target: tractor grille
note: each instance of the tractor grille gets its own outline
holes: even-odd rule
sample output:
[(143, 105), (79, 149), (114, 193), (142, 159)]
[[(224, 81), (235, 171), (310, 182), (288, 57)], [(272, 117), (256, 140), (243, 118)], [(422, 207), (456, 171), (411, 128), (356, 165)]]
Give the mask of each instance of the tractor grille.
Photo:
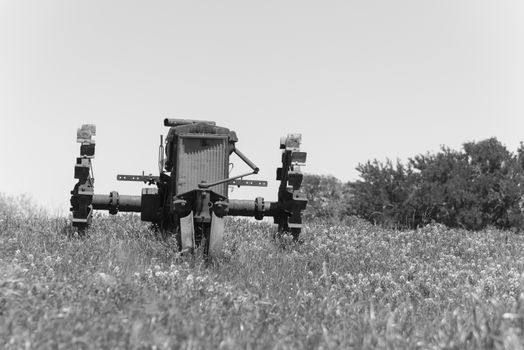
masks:
[[(176, 193), (181, 194), (198, 188), (198, 184), (203, 181), (208, 182), (213, 182), (228, 178), (228, 165), (229, 161), (228, 142), (228, 135), (216, 135), (188, 134), (179, 136), (178, 145), (177, 174), (177, 188)], [(210, 187), (210, 190), (227, 197), (227, 183)]]

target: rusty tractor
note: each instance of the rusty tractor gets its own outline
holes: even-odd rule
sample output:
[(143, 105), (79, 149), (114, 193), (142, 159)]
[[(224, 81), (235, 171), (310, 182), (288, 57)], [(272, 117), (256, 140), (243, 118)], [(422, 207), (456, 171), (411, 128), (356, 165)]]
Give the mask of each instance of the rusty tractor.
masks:
[[(308, 202), (301, 188), (303, 176), (299, 166), (305, 165), (307, 153), (300, 151), (301, 134), (291, 134), (281, 138), (282, 166), (277, 169), (276, 178), (280, 182), (277, 201), (265, 201), (261, 196), (251, 200), (228, 199), (229, 186), (267, 186), (267, 181), (246, 180), (245, 177), (258, 173), (260, 169), (235, 146), (238, 140), (235, 132), (227, 128), (218, 126), (211, 121), (176, 119), (165, 119), (163, 125), (170, 128), (165, 140), (160, 135), (159, 158), (159, 175), (117, 175), (117, 181), (142, 181), (150, 186), (142, 189), (141, 195), (122, 195), (115, 191), (105, 194), (95, 194), (92, 164), (95, 153), (96, 126), (90, 124), (82, 126), (77, 132), (77, 140), (80, 144), (80, 155), (76, 160), (74, 176), (78, 181), (71, 192), (72, 225), (77, 228), (80, 234), (84, 233), (91, 223), (94, 210), (106, 210), (113, 215), (119, 212), (139, 212), (142, 221), (151, 222), (164, 235), (175, 235), (180, 251), (192, 251), (201, 244), (206, 255), (212, 257), (221, 256), (223, 244), (225, 216), (245, 216), (261, 220), (265, 217), (272, 217), (280, 232), (290, 233), (297, 240), (302, 229), (302, 213)], [(234, 153), (251, 168), (250, 172), (234, 176), (230, 175), (230, 157)]]

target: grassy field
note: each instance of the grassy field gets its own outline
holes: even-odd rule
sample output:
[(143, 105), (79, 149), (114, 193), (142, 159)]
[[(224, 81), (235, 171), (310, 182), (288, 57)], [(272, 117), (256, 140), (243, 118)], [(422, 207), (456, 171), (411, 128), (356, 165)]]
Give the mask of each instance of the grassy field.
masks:
[(200, 254), (182, 258), (173, 249), (173, 242), (158, 241), (137, 216), (97, 217), (88, 238), (70, 239), (67, 219), (48, 217), (5, 197), (0, 203), (0, 348), (5, 349), (212, 349), (267, 349), (368, 348), (391, 349), (522, 349), (524, 344), (524, 236), (495, 230), (470, 232), (435, 226), (404, 232), (382, 229), (357, 220), (346, 225), (310, 223), (303, 232), (303, 244), (296, 244), (287, 238), (272, 240), (273, 226), (240, 220), (228, 220), (225, 256), (221, 261), (205, 263)]

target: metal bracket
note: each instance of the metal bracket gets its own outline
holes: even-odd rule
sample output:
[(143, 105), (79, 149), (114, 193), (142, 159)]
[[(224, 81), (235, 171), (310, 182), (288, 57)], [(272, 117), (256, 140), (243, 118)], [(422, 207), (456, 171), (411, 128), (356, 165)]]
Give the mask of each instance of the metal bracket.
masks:
[(239, 186), (237, 187), (244, 186), (248, 186), (263, 187), (267, 187), (268, 183), (267, 181), (257, 180), (242, 180), (240, 179), (236, 180), (230, 181), (228, 185), (233, 186)]
[(119, 174), (118, 176), (117, 174), (117, 180), (120, 181), (131, 181), (142, 182), (146, 183), (150, 185), (154, 184), (158, 182), (160, 178), (159, 176), (147, 175), (123, 175)]

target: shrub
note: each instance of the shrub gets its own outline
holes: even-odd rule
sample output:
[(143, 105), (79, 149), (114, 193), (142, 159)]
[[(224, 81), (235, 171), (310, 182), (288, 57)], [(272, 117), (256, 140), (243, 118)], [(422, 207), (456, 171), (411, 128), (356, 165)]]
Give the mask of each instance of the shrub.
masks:
[(521, 228), (524, 223), (521, 211), (521, 204), (524, 193), (524, 146), (522, 145), (514, 156), (495, 137), (481, 141), (464, 143), (462, 151), (456, 151), (443, 146), (437, 154), (421, 154), (410, 159), (405, 166), (398, 160), (395, 166), (389, 159), (384, 164), (376, 160), (357, 166), (361, 179), (349, 184), (352, 194), (349, 204), (349, 211), (372, 222), (403, 227), (417, 227), (432, 222), (442, 223), (450, 227), (459, 227), (476, 230), (492, 225), (501, 228)]
[(334, 219), (339, 220), (345, 213), (345, 204), (348, 198), (347, 186), (338, 179), (332, 176), (304, 174), (302, 188), (308, 199), (308, 204), (304, 213), (304, 218), (307, 220), (315, 219), (330, 220)]

